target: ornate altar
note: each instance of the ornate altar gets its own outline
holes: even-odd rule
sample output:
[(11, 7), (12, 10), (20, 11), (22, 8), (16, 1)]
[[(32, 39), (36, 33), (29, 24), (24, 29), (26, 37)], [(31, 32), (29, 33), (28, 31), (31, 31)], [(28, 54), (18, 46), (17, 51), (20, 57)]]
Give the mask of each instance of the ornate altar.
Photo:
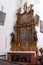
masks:
[[(15, 35), (15, 41), (14, 42), (11, 42), (11, 49), (10, 49), (12, 51), (12, 53), (9, 52), (8, 54), (8, 59), (11, 60), (11, 55), (13, 55), (14, 54), (14, 55), (17, 55), (20, 56), (20, 57), (23, 56), (25, 58), (24, 56), (28, 57), (30, 55), (29, 59), (31, 57), (33, 60), (30, 61), (30, 60), (28, 60), (30, 62), (32, 61), (32, 62), (36, 62), (36, 60), (34, 60), (36, 58), (34, 57), (34, 53), (31, 54), (30, 51), (32, 52), (32, 51), (35, 52), (37, 58), (38, 49), (37, 49), (37, 33), (35, 29), (34, 10), (32, 8), (33, 5), (30, 5), (30, 9), (27, 11), (27, 6), (25, 2), (24, 11), (23, 13), (20, 13), (21, 12), (21, 8), (18, 11), (16, 15), (17, 15), (17, 20), (15, 26), (14, 27), (15, 34), (14, 34)], [(26, 52), (26, 51), (30, 53), (25, 53), (23, 54), (23, 52)], [(13, 58), (17, 56), (12, 56)], [(16, 54), (15, 54), (15, 51), (16, 51)], [(22, 53), (20, 53), (22, 51)], [(21, 62), (21, 61), (18, 61)], [(17, 53), (17, 52), (19, 52)], [(10, 54), (12, 54), (10, 55)], [(25, 62), (24, 60), (23, 60)], [(10, 57), (10, 58), (9, 57)]]

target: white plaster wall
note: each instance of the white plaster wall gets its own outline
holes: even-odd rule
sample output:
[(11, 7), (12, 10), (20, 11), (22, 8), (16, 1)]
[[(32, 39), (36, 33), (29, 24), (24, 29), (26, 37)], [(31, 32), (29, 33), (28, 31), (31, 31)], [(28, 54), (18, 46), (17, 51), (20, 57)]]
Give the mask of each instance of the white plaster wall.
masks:
[(6, 14), (6, 16), (4, 26), (0, 25), (0, 54), (4, 54), (6, 52), (10, 50), (10, 34), (12, 33), (14, 24), (15, 24), (17, 18), (16, 15), (16, 11), (18, 7), (19, 9), (21, 2), (20, 4), (20, 0), (0, 0), (0, 12), (1, 10), (2, 5), (4, 7), (3, 12), (7, 13)]
[[(41, 46), (43, 49), (43, 33), (40, 32), (40, 24), (39, 26), (38, 30), (39, 28), (38, 35), (38, 42), (40, 43), (38, 43), (40, 48)], [(43, 22), (43, 0), (40, 0), (39, 12), (40, 20), (42, 20)]]

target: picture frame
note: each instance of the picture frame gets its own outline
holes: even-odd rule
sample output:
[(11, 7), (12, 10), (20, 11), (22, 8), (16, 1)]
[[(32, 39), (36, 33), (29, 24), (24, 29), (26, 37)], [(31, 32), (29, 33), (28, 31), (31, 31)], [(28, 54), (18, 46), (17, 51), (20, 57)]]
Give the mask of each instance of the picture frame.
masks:
[(4, 24), (6, 13), (2, 12), (1, 10), (0, 13), (0, 25), (4, 25)]
[(40, 32), (43, 33), (43, 21), (40, 21)]
[(20, 31), (20, 42), (26, 42), (30, 41), (30, 29), (28, 28), (24, 29), (26, 28), (21, 28)]

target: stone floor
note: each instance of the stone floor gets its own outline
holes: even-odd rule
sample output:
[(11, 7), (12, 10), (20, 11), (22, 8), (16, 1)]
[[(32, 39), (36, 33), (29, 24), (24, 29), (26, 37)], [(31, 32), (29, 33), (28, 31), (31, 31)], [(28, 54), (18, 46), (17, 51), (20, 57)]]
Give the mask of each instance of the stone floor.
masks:
[(21, 65), (19, 64), (18, 64), (11, 62), (3, 60), (0, 60), (0, 65)]

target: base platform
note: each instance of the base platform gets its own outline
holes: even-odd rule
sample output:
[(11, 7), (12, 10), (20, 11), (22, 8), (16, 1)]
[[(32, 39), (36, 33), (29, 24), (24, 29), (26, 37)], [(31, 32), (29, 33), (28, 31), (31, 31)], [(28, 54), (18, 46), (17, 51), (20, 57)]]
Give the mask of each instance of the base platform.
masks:
[(8, 61), (12, 61), (16, 63), (25, 64), (35, 64), (36, 62), (36, 52), (34, 51), (11, 51), (7, 53), (7, 59)]

